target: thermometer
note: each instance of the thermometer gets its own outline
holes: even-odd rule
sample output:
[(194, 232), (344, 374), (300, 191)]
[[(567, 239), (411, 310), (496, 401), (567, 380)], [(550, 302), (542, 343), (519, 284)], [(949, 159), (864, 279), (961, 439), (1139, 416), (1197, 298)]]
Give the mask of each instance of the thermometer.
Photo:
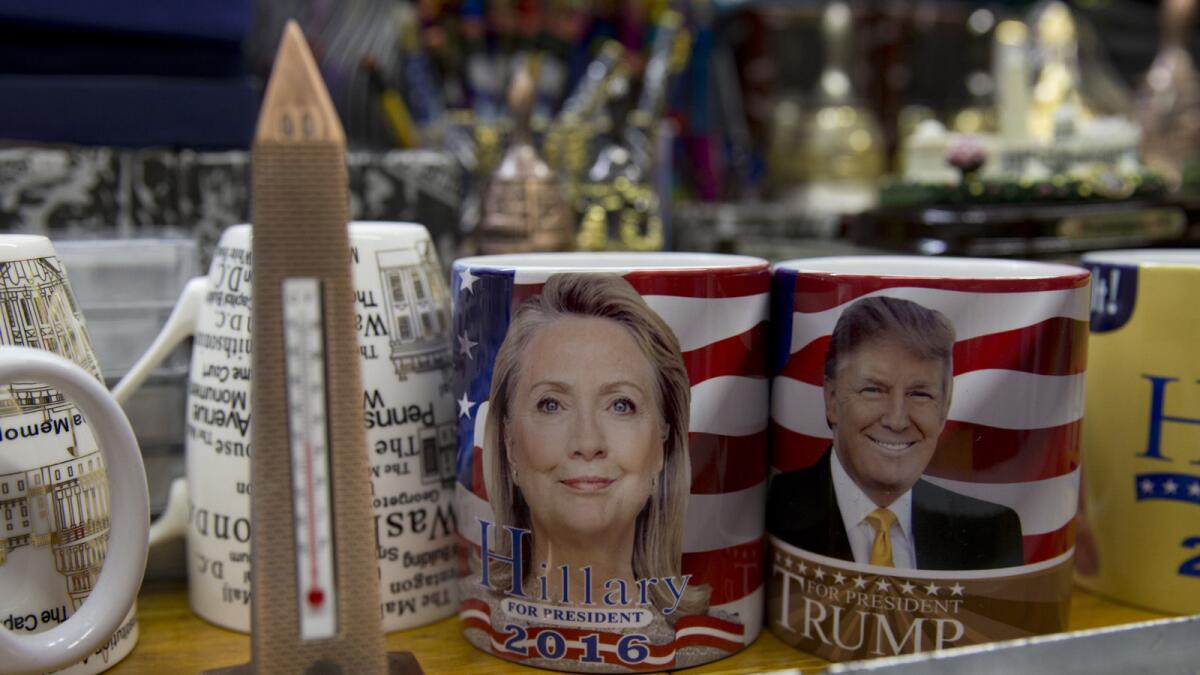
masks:
[(288, 21), (261, 104), (252, 153), (253, 219), (253, 408), (251, 473), (252, 557), (251, 662), (212, 673), (284, 673), (380, 675), (421, 671), (411, 654), (391, 655), (386, 650), (380, 617), (379, 583), (369, 468), (361, 405), (363, 393), (355, 322), (344, 133), (304, 34), (294, 21)]
[(306, 640), (330, 638), (337, 632), (337, 600), (333, 560), (333, 533), (331, 509), (325, 374), (324, 331), (320, 280), (313, 277), (283, 278), (282, 285), (282, 305), (290, 451), (294, 517), (297, 597), (300, 638)]

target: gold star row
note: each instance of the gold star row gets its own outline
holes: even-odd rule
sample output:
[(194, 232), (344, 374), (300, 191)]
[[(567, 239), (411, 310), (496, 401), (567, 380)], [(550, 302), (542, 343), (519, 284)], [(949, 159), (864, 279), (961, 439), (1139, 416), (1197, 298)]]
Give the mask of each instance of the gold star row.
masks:
[[(913, 595), (919, 589), (923, 589), (928, 596), (939, 596), (944, 590), (951, 596), (964, 596), (965, 587), (957, 582), (949, 586), (939, 586), (931, 579), (928, 584), (916, 584), (907, 579), (898, 584), (894, 578), (890, 583), (884, 575), (877, 576), (874, 581), (860, 575), (848, 577), (838, 570), (828, 570), (818, 565), (810, 566), (804, 561), (776, 552), (774, 562), (775, 568), (785, 568), (794, 574), (805, 577), (811, 576), (815, 581), (821, 581), (834, 586), (840, 586), (849, 582), (857, 590), (865, 590), (872, 588), (880, 592), (888, 592), (894, 585), (901, 593)], [(825, 581), (828, 576), (829, 581)]]

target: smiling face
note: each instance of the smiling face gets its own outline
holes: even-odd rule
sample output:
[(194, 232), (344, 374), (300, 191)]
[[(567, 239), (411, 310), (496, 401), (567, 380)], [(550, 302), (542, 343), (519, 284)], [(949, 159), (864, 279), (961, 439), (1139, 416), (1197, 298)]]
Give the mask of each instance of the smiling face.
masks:
[(936, 359), (923, 359), (912, 354), (906, 347), (888, 340), (873, 340), (860, 345), (853, 352), (840, 356), (835, 381), (826, 381), (824, 392), (826, 414), (832, 429), (839, 461), (862, 490), (879, 506), (886, 506), (914, 485), (932, 457), (945, 422), (950, 392), (945, 363)]
[(509, 462), (530, 511), (535, 541), (540, 537), (579, 542), (604, 534), (632, 544), (637, 515), (648, 502), (654, 481), (663, 468), (665, 435), (653, 367), (625, 328), (613, 320), (590, 317), (562, 317), (540, 328), (524, 348), (505, 427)]

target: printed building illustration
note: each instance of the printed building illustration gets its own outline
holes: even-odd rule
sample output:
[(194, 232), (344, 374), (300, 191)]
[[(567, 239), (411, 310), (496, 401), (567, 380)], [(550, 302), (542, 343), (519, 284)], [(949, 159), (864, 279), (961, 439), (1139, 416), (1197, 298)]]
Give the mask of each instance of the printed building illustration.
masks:
[[(59, 440), (72, 459), (0, 476), (0, 566), (14, 550), (27, 546), (52, 549), (55, 569), (63, 578), (74, 609), (81, 605), (97, 580), (106, 551), (109, 514), (106, 474), (99, 454), (94, 449), (81, 457), (75, 419), (76, 409), (59, 391), (42, 383), (20, 382), (0, 387), (0, 433), (6, 443), (21, 442), (44, 444), (43, 435)], [(98, 378), (101, 374), (81, 316), (57, 258), (37, 258), (0, 263), (0, 344), (32, 347), (52, 352), (73, 361)], [(50, 457), (61, 456), (60, 452), (47, 452)]]
[(419, 436), (421, 465), (421, 479), (424, 484), (441, 483), (448, 487), (452, 486), (456, 476), (456, 425), (455, 420), (438, 424), (432, 428), (422, 429)]
[(390, 345), (390, 356), (400, 380), (406, 380), (409, 374), (438, 370), (447, 371), (451, 364), (451, 355), (449, 342), (449, 294), (434, 250), (427, 240), (410, 248), (381, 251), (377, 255), (383, 282), (388, 325), (391, 332)]
[(0, 565), (4, 564), (11, 552), (24, 546), (51, 547), (57, 573), (64, 577), (73, 610), (81, 605), (97, 580), (106, 551), (109, 522), (109, 503), (105, 471), (97, 451), (71, 460), (30, 470), (0, 475)]
[[(449, 340), (450, 324), (449, 314), (450, 298), (435, 251), (429, 241), (421, 241), (410, 248), (381, 251), (377, 255), (384, 291), (385, 307), (390, 335), (390, 358), (400, 381), (405, 381), (410, 374), (437, 371), (441, 373), (444, 385), (448, 386), (452, 357)], [(421, 431), (421, 476), (424, 483), (452, 483), (455, 475), (456, 436), (454, 420)]]
[[(0, 344), (31, 347), (49, 351), (69, 359), (99, 378), (100, 370), (84, 326), (83, 320), (68, 286), (59, 261), (55, 258), (38, 258), (0, 263)], [(14, 383), (0, 390), (0, 417), (36, 410), (64, 410), (73, 406), (64, 401), (61, 393), (50, 387), (35, 383)]]

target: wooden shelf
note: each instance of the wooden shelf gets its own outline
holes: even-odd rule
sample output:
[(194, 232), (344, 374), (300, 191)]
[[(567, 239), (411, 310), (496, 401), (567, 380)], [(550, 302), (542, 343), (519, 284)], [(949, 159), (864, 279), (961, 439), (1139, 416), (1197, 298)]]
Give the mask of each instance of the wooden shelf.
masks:
[[(156, 674), (166, 672), (190, 673), (249, 661), (249, 636), (215, 627), (194, 615), (187, 605), (186, 582), (180, 581), (147, 582), (139, 597), (140, 639), (132, 654), (110, 671), (114, 675)], [(545, 672), (507, 662), (476, 650), (462, 639), (457, 616), (424, 627), (390, 634), (386, 640), (390, 649), (413, 651), (427, 673), (478, 674), (499, 675), (506, 673)], [(765, 629), (754, 644), (738, 654), (714, 663), (680, 672), (739, 674), (794, 668), (813, 669), (826, 665), (825, 661), (787, 646)], [(1117, 604), (1077, 588), (1071, 602), (1070, 625), (1073, 630), (1107, 626), (1159, 618), (1163, 615), (1141, 609)]]

